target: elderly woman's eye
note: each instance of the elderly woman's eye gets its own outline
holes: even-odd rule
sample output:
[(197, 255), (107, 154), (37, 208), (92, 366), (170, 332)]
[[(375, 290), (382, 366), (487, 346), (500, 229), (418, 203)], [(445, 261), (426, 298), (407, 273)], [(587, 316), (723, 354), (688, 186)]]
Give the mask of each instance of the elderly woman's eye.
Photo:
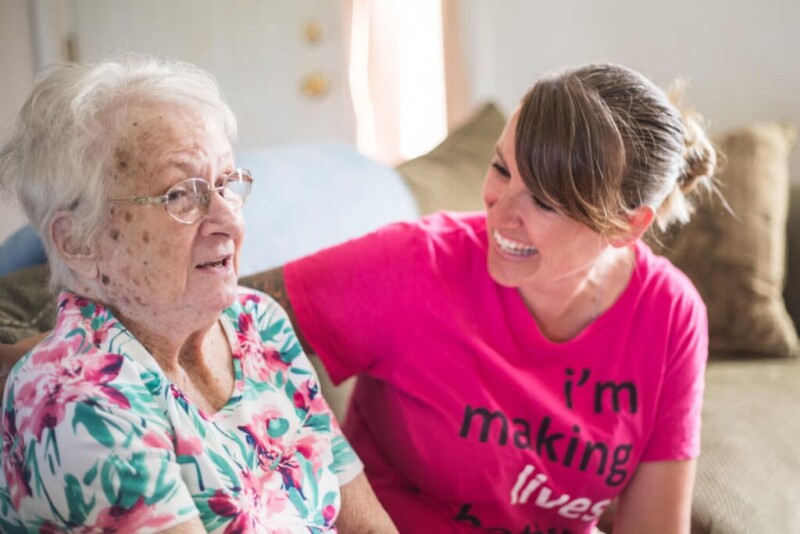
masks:
[(178, 189), (176, 190), (172, 190), (167, 193), (167, 202), (174, 202), (179, 201), (183, 199), (187, 196), (188, 192), (182, 189)]

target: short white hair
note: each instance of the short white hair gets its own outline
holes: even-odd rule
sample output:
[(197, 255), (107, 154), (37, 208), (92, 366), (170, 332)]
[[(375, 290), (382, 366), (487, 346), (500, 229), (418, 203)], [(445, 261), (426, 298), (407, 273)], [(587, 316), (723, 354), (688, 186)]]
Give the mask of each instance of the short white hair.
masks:
[(118, 141), (126, 103), (133, 102), (177, 104), (210, 119), (219, 121), (229, 141), (233, 142), (237, 126), (235, 116), (223, 100), (213, 75), (188, 63), (128, 54), (118, 59), (89, 64), (58, 64), (47, 69), (36, 79), (32, 93), (22, 108), (0, 153), (0, 187), (17, 195), (30, 221), (41, 237), (48, 255), (52, 276), (51, 286), (73, 288), (76, 281), (71, 270), (54, 249), (49, 230), (52, 218), (60, 209), (75, 212), (77, 225), (72, 236), (76, 243), (92, 242), (103, 223), (112, 158)]

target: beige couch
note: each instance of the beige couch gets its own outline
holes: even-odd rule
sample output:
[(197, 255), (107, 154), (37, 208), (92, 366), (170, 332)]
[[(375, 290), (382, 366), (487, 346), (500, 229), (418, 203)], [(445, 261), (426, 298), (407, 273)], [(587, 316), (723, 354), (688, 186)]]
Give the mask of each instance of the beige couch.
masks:
[[(692, 277), (708, 305), (712, 353), (707, 372), (702, 443), (692, 517), (694, 533), (800, 533), (800, 401), (800, 361), (797, 357), (798, 337), (786, 308), (791, 311), (795, 324), (800, 325), (800, 185), (793, 188), (787, 238), (788, 155), (794, 144), (794, 129), (782, 124), (761, 124), (722, 134), (716, 138), (727, 154), (728, 165), (721, 176), (723, 192), (737, 216), (730, 216), (717, 200), (706, 203), (686, 229), (662, 240), (663, 252)], [(488, 105), (432, 152), (398, 167), (410, 186), (423, 214), (441, 209), (480, 209), (480, 185), (505, 118), (494, 106)], [(46, 289), (47, 268), (33, 267), (0, 279), (0, 342), (8, 342), (51, 327), (55, 302)], [(342, 414), (352, 382), (334, 389), (322, 372), (323, 390), (338, 414)]]

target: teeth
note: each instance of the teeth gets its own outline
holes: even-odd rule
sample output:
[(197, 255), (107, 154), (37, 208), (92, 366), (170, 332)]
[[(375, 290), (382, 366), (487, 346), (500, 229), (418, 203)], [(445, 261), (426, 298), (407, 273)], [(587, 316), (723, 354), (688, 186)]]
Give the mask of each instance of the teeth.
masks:
[(493, 237), (498, 246), (505, 252), (516, 255), (525, 256), (531, 255), (537, 253), (537, 248), (517, 242), (506, 238), (500, 235), (498, 231), (494, 229), (493, 233)]

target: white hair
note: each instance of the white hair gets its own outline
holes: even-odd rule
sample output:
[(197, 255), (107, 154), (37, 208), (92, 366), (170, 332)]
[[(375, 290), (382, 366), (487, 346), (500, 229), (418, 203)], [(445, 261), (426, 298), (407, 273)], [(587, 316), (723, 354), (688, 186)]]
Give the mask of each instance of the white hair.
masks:
[(233, 113), (223, 100), (214, 78), (207, 72), (185, 62), (130, 55), (120, 59), (92, 64), (58, 64), (47, 69), (36, 79), (32, 93), (22, 108), (4, 146), (0, 150), (0, 187), (17, 195), (30, 221), (42, 238), (51, 267), (53, 288), (73, 286), (76, 280), (71, 270), (54, 249), (49, 229), (52, 218), (60, 209), (75, 212), (77, 225), (71, 237), (77, 243), (87, 243), (94, 239), (103, 224), (112, 159), (123, 123), (126, 104), (133, 102), (176, 104), (218, 121), (230, 142), (235, 138), (237, 125)]

